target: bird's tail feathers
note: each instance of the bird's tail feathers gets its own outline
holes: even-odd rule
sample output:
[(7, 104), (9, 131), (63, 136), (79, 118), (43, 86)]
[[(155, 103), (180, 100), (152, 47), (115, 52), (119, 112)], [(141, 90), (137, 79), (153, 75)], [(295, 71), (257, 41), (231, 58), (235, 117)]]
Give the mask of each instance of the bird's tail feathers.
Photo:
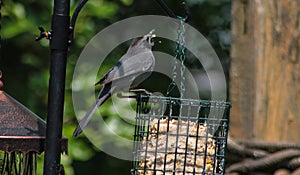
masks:
[(90, 109), (85, 115), (81, 121), (80, 120), (79, 124), (73, 134), (74, 137), (78, 136), (82, 131), (82, 130), (88, 123), (90, 119), (98, 108), (100, 106), (109, 98), (110, 98), (111, 94), (112, 93), (108, 92), (101, 96), (102, 97), (97, 98), (97, 100)]

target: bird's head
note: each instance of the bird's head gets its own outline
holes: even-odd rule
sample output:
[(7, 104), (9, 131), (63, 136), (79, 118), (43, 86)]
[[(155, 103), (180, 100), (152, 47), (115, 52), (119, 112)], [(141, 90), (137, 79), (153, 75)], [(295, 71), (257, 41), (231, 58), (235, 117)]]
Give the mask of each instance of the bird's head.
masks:
[(144, 48), (148, 48), (151, 49), (154, 44), (154, 41), (153, 43), (152, 38), (156, 37), (156, 35), (154, 33), (154, 29), (152, 30), (147, 34), (143, 36), (138, 37), (133, 40), (130, 47), (133, 48), (139, 49), (140, 47), (140, 49)]

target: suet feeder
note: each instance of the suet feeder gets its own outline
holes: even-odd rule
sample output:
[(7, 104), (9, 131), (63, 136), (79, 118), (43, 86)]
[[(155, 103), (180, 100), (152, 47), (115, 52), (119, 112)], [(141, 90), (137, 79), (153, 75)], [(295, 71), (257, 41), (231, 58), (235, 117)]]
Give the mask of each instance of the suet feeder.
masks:
[[(185, 51), (185, 24), (189, 18), (189, 11), (185, 3), (183, 5), (187, 15), (185, 18), (177, 17), (166, 5), (162, 0), (156, 0), (168, 15), (178, 19), (179, 26), (177, 30), (178, 37), (174, 59), (173, 79), (170, 84), (165, 97), (148, 95), (137, 95), (137, 111), (135, 125), (133, 163), (132, 175), (201, 175), (224, 175), (225, 171), (225, 156), (227, 143), (229, 122), (230, 103), (222, 101), (209, 101), (184, 98), (185, 87), (184, 82), (185, 79), (184, 74), (184, 62), (186, 58)], [(180, 97), (169, 97), (170, 93), (176, 86), (175, 80), (177, 75), (180, 75), (181, 80), (179, 85)], [(180, 60), (181, 67), (178, 74), (176, 71), (179, 60)]]
[(135, 142), (134, 151), (134, 159), (132, 173), (134, 175), (151, 175), (158, 174), (173, 175), (189, 174), (193, 175), (198, 174), (221, 175), (225, 173), (225, 153), (227, 142), (230, 103), (226, 102), (210, 101), (154, 96), (145, 96), (139, 95), (137, 99), (138, 104), (137, 108), (136, 125), (134, 138)]
[[(36, 174), (36, 155), (44, 152), (46, 125), (45, 121), (43, 120), (20, 103), (3, 91), (3, 84), (0, 78), (0, 143), (0, 147), (2, 160), (0, 160), (0, 170), (1, 174), (8, 175), (32, 175)], [(61, 141), (61, 152), (67, 152), (67, 138), (63, 138)]]

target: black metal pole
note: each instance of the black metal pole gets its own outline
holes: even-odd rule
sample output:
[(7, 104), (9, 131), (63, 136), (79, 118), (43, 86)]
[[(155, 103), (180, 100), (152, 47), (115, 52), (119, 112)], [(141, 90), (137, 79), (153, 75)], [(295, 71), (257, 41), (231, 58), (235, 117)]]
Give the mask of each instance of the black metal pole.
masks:
[(44, 170), (44, 175), (58, 175), (60, 166), (61, 143), (62, 133), (63, 118), (64, 100), (66, 65), (67, 56), (68, 48), (70, 17), (70, 0), (54, 0), (54, 7), (52, 19), (51, 33), (52, 33), (50, 42), (51, 54), (50, 77), (49, 83), (48, 102), (48, 114), (47, 118), (46, 141), (45, 149)]

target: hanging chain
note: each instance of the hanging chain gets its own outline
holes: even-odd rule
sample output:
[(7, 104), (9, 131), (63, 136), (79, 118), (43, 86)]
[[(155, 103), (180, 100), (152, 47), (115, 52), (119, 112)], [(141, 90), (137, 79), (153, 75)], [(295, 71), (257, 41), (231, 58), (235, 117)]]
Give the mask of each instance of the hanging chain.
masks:
[(183, 96), (185, 92), (185, 84), (184, 86), (185, 80), (185, 75), (184, 77), (185, 68), (184, 63), (186, 58), (185, 53), (185, 24), (185, 19), (180, 17), (178, 17), (180, 24), (177, 30), (178, 37), (176, 43), (176, 49), (174, 59), (174, 63), (172, 73), (172, 80), (168, 87), (167, 91), (166, 96), (169, 96), (170, 94), (176, 86), (175, 80), (177, 78), (178, 60), (180, 60), (180, 74), (181, 78), (180, 85), (180, 98), (183, 98)]
[(183, 98), (183, 96), (185, 92), (185, 75), (184, 77), (185, 68), (184, 63), (186, 58), (185, 53), (185, 28), (184, 24), (185, 24), (184, 20), (180, 20), (181, 22), (181, 31), (177, 33), (179, 33), (179, 56), (181, 64), (181, 68), (180, 71), (181, 75), (180, 90), (180, 98)]

